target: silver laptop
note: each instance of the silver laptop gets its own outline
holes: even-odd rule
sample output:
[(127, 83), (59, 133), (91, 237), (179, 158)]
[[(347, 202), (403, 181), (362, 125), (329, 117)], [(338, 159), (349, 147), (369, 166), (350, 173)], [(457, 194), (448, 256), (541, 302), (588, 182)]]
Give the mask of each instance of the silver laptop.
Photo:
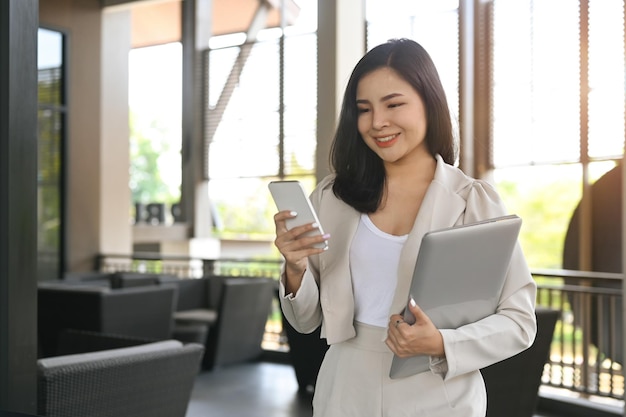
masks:
[[(514, 248), (521, 228), (521, 219), (514, 214), (473, 223), (429, 232), (424, 235), (418, 255), (409, 293), (421, 308), (430, 318), (438, 329), (455, 329), (463, 325), (475, 322), (495, 312)], [(405, 358), (400, 358), (394, 355), (390, 372), (391, 379), (406, 377), (429, 369), (429, 356), (421, 355)], [(414, 323), (414, 318), (407, 308), (404, 313), (404, 320), (410, 324)]]

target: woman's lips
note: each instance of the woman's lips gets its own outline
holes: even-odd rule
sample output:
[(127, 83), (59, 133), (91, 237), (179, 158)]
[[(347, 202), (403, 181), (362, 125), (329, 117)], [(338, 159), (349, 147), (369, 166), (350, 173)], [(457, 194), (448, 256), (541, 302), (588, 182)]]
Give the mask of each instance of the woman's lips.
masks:
[(393, 135), (389, 135), (381, 137), (376, 137), (374, 138), (377, 145), (377, 146), (382, 147), (387, 147), (391, 146), (396, 142), (399, 135), (400, 134), (391, 134)]

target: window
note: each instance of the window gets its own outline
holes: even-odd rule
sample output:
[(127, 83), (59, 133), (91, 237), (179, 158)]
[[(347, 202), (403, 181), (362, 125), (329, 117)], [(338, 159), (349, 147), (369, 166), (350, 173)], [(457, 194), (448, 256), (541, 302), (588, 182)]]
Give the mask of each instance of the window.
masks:
[(396, 1), (390, 4), (387, 0), (367, 0), (366, 5), (367, 35), (367, 50), (392, 38), (407, 38), (412, 39), (419, 43), (428, 51), (436, 66), (446, 92), (449, 106), (453, 116), (453, 120), (458, 118), (459, 110), (459, 15), (459, 0), (417, 1)]
[[(132, 49), (129, 55), (129, 99), (130, 121), (130, 188), (135, 209), (140, 211), (147, 208), (147, 204), (157, 204), (165, 209), (163, 216), (165, 222), (170, 223), (174, 221), (171, 208), (180, 200), (181, 190), (181, 154), (182, 132), (181, 125), (182, 91), (182, 43), (174, 43)], [(135, 214), (135, 221), (146, 220), (146, 211)], [(151, 216), (151, 221), (155, 221), (159, 216)]]
[(530, 265), (539, 268), (561, 268), (563, 247), (571, 216), (583, 195), (582, 191), (615, 166), (615, 162), (622, 158), (624, 139), (624, 41), (623, 2), (614, 0), (572, 2), (568, 0), (515, 1), (495, 0), (493, 11), (493, 62), (491, 123), (494, 149), (493, 159), (495, 181), (509, 208), (525, 219), (521, 240)]
[(63, 270), (63, 252), (64, 172), (64, 153), (66, 116), (67, 112), (65, 90), (65, 37), (61, 32), (40, 28), (38, 32), (38, 181), (37, 238), (38, 246), (38, 281), (59, 279)]
[(269, 181), (277, 179), (298, 179), (311, 192), (315, 183), (317, 72), (316, 35), (310, 23), (316, 12), (307, 8), (316, 2), (304, 3), (297, 24), (283, 29), (268, 29), (260, 31), (255, 42), (244, 43), (245, 35), (239, 36), (228, 35), (211, 38), (210, 49), (206, 51), (205, 76), (207, 100), (205, 112), (205, 176), (208, 181), (209, 197), (214, 208), (216, 233), (222, 238), (241, 238), (270, 239), (274, 231), (272, 217), (276, 210), (267, 187)]

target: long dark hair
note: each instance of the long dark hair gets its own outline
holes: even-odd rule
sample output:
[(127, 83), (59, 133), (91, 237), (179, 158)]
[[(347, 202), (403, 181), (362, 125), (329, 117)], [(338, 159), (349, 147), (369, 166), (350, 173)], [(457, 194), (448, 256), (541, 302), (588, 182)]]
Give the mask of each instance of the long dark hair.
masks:
[(385, 182), (385, 173), (382, 160), (365, 144), (357, 128), (358, 110), (356, 103), (357, 86), (363, 76), (382, 67), (392, 68), (411, 85), (423, 100), (426, 111), (427, 127), (425, 141), (432, 156), (439, 154), (447, 164), (454, 164), (456, 156), (451, 118), (444, 90), (434, 63), (425, 49), (415, 41), (407, 39), (393, 39), (375, 47), (362, 57), (353, 70), (344, 94), (338, 125), (330, 151), (330, 163), (336, 175), (333, 190), (336, 196), (360, 212), (367, 213), (375, 212), (381, 203)]

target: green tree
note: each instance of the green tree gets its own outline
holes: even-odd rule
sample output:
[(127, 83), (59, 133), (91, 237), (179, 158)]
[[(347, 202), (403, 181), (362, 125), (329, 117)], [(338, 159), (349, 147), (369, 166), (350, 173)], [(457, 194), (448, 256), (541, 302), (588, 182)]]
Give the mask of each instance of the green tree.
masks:
[(133, 202), (138, 203), (160, 202), (171, 204), (177, 202), (180, 198), (180, 194), (170, 188), (162, 176), (159, 164), (159, 160), (170, 148), (167, 129), (159, 125), (157, 120), (143, 120), (131, 111), (130, 116), (130, 128), (131, 132), (130, 145), (130, 186)]
[(543, 182), (523, 183), (504, 181), (498, 183), (498, 189), (510, 212), (517, 214), (523, 219), (523, 225), (520, 234), (520, 241), (530, 268), (561, 268), (564, 242), (570, 218), (580, 198), (580, 185), (576, 180), (557, 179), (551, 180), (547, 177)]

